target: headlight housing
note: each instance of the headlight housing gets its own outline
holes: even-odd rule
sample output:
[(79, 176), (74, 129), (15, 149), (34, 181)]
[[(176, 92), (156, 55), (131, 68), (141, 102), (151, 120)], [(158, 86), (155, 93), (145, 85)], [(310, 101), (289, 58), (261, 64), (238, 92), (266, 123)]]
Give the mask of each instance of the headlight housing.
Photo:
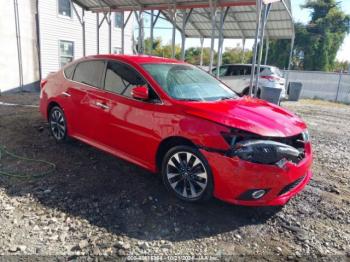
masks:
[(264, 164), (276, 164), (280, 161), (284, 159), (295, 163), (298, 162), (299, 157), (301, 153), (297, 149), (292, 147), (288, 145), (273, 141), (265, 140), (247, 140), (237, 144), (232, 153), (233, 155), (238, 157), (243, 160), (255, 163)]
[(232, 129), (230, 133), (224, 133), (222, 134), (224, 138), (230, 146), (230, 156), (236, 156), (243, 160), (255, 163), (280, 166), (280, 164), (289, 161), (295, 163), (299, 163), (304, 157), (304, 143), (309, 139), (307, 129), (304, 133), (291, 137), (264, 137), (259, 135), (236, 129)]
[(309, 142), (310, 141), (310, 137), (308, 129), (307, 129), (303, 132), (302, 133), (303, 141), (305, 142)]

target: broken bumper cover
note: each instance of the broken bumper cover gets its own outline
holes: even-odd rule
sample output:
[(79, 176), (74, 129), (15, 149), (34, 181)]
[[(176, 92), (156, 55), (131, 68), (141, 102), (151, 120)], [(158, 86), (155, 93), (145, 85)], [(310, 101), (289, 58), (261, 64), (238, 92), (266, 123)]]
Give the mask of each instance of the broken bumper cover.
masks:
[[(294, 196), (303, 189), (310, 180), (312, 176), (311, 168), (312, 162), (311, 144), (307, 143), (306, 147), (304, 159), (297, 164), (286, 162), (282, 168), (276, 165), (269, 165), (253, 163), (239, 159), (238, 157), (231, 157), (213, 152), (209, 152), (202, 149), (201, 151), (208, 161), (213, 173), (214, 185), (214, 196), (223, 201), (238, 205), (259, 206), (269, 206), (284, 205)], [(254, 192), (254, 190), (265, 190), (266, 192), (260, 199), (253, 199), (241, 198), (249, 192)]]

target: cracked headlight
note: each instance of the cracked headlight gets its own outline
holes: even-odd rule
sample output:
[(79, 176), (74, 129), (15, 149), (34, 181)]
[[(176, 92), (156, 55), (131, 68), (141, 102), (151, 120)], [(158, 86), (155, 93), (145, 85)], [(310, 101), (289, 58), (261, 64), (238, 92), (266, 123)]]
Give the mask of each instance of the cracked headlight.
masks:
[(232, 154), (234, 156), (236, 156), (243, 160), (255, 163), (264, 164), (276, 164), (282, 160), (290, 161), (295, 163), (298, 162), (301, 152), (295, 148), (291, 146), (281, 143), (273, 141), (267, 140), (248, 140), (237, 143), (233, 149)]

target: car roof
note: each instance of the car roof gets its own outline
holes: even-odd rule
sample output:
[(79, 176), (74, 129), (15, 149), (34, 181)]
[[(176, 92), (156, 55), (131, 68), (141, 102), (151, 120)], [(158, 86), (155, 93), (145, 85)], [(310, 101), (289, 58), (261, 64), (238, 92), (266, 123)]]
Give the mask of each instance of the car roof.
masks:
[(87, 56), (82, 59), (86, 59), (96, 58), (105, 59), (116, 59), (124, 61), (138, 64), (153, 63), (184, 63), (184, 62), (173, 59), (159, 57), (155, 56), (143, 55), (130, 55), (110, 54), (106, 54), (104, 55), (97, 55)]

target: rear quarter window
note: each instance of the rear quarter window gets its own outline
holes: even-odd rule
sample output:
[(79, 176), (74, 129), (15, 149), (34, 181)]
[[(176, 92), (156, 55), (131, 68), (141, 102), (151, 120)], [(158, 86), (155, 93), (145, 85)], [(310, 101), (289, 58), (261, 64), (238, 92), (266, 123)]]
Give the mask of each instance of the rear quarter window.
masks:
[(64, 74), (66, 78), (72, 80), (74, 72), (76, 65), (74, 64), (75, 65), (71, 65), (64, 69)]

